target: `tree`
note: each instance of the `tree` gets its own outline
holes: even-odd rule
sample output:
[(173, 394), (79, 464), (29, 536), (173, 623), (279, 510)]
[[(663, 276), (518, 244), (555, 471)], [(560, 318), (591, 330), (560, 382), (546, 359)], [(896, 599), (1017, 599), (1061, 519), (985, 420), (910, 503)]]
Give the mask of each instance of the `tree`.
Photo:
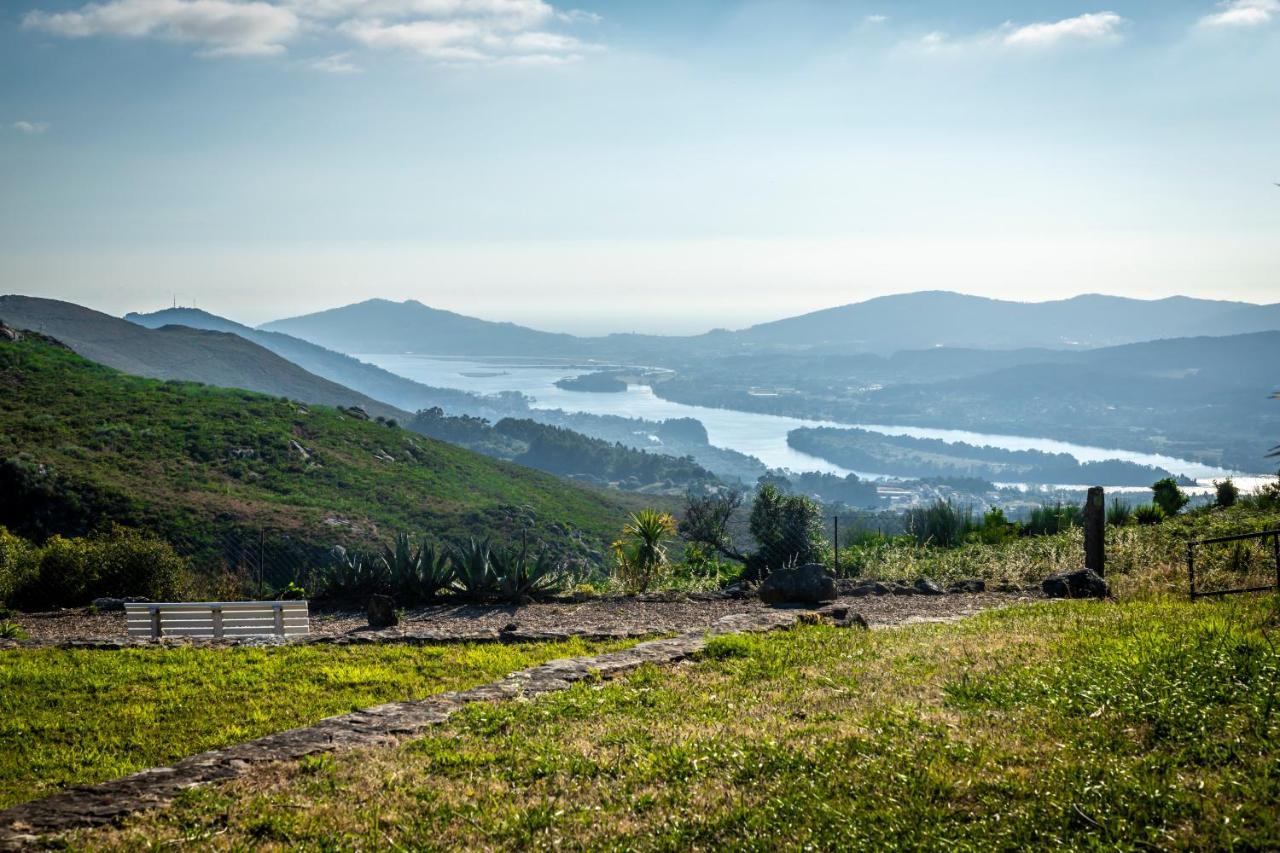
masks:
[(756, 574), (764, 574), (773, 569), (819, 561), (826, 546), (824, 525), (821, 506), (805, 496), (785, 494), (772, 484), (766, 484), (758, 492), (751, 511), (749, 527), (752, 535), (760, 546), (756, 554)]
[(734, 546), (728, 532), (728, 523), (735, 512), (742, 506), (743, 495), (735, 490), (717, 494), (701, 495), (689, 494), (686, 498), (684, 513), (678, 528), (680, 534), (688, 541), (701, 544), (730, 559), (746, 564), (749, 557)]
[(1191, 500), (1179, 487), (1175, 479), (1170, 477), (1156, 482), (1152, 487), (1154, 503), (1161, 509), (1166, 517), (1171, 517), (1175, 515)]
[(1234, 483), (1232, 477), (1228, 477), (1221, 481), (1214, 481), (1216, 493), (1216, 505), (1223, 508), (1234, 506), (1237, 501), (1239, 494), (1238, 488)]

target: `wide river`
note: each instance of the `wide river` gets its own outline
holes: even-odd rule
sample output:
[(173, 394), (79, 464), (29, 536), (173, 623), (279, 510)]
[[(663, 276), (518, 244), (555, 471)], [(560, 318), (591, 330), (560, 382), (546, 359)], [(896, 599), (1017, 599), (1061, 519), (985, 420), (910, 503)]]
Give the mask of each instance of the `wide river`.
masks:
[[(483, 394), (517, 390), (534, 399), (533, 407), (661, 421), (673, 418), (694, 418), (705, 424), (711, 444), (757, 457), (770, 467), (785, 468), (794, 472), (817, 471), (843, 475), (852, 472), (819, 458), (797, 451), (786, 444), (787, 432), (801, 426), (857, 427), (878, 433), (936, 439), (1015, 450), (1034, 450), (1069, 454), (1082, 462), (1120, 459), (1158, 467), (1196, 479), (1206, 486), (1230, 473), (1223, 469), (1162, 455), (1087, 446), (1042, 438), (976, 433), (970, 431), (871, 424), (844, 424), (682, 404), (658, 398), (648, 385), (630, 385), (626, 392), (604, 393), (568, 391), (555, 386), (556, 380), (589, 372), (588, 366), (559, 364), (537, 359), (473, 359), (433, 357), (408, 354), (361, 354), (356, 357), (397, 374), (431, 386), (457, 389)], [(1264, 478), (1235, 476), (1243, 491), (1256, 487)]]

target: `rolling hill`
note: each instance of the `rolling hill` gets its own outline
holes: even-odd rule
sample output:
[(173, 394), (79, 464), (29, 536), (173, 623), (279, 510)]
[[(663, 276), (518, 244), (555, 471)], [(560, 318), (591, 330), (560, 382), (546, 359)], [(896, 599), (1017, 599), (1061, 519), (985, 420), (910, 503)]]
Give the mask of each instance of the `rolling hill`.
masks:
[(400, 376), (347, 355), (281, 332), (259, 330), (201, 310), (190, 308), (173, 308), (145, 314), (133, 313), (125, 315), (125, 320), (153, 329), (173, 325), (231, 333), (253, 342), (314, 374), (410, 412), (439, 406), (446, 411), (497, 416), (523, 411), (511, 400), (497, 401), (459, 390), (431, 387)]
[(264, 324), (261, 329), (289, 334), (328, 348), (348, 353), (375, 353), (408, 352), (474, 356), (571, 354), (581, 346), (583, 340), (570, 335), (542, 332), (513, 324), (487, 321), (429, 307), (413, 300), (398, 303), (382, 299), (373, 299), (355, 304)]
[(0, 519), (1, 524), (37, 540), (54, 533), (79, 534), (111, 520), (144, 528), (163, 536), (210, 542), (223, 531), (271, 529), (316, 555), (337, 544), (364, 545), (403, 530), (443, 539), (482, 535), (510, 541), (526, 531), (567, 553), (596, 558), (636, 504), (621, 494), (579, 486), (541, 472), (502, 462), (393, 426), (358, 418), (328, 406), (312, 406), (258, 393), (131, 376), (83, 358), (53, 340), (28, 333), (16, 341), (0, 335)]
[(1158, 300), (1142, 300), (1093, 294), (1045, 302), (1014, 302), (941, 291), (928, 291), (886, 296), (757, 325), (737, 331), (718, 330), (701, 335), (680, 337), (622, 334), (588, 338), (538, 331), (508, 323), (496, 323), (431, 308), (414, 301), (399, 303), (377, 299), (266, 324), (262, 329), (284, 332), (341, 352), (414, 352), (439, 355), (513, 355), (642, 359), (647, 363), (665, 363), (674, 359), (784, 351), (888, 354), (941, 347), (1004, 350), (1023, 348), (1080, 349), (1202, 334), (1229, 335), (1280, 329), (1280, 306), (1175, 297)]
[(88, 359), (137, 376), (159, 379), (194, 381), (216, 386), (241, 388), (309, 403), (343, 406), (361, 406), (372, 415), (401, 419), (409, 417), (408, 412), (314, 374), (259, 345), (230, 332), (198, 330), (179, 325), (152, 329), (67, 302), (32, 297), (0, 295), (0, 320), (14, 327), (34, 330), (55, 338)]

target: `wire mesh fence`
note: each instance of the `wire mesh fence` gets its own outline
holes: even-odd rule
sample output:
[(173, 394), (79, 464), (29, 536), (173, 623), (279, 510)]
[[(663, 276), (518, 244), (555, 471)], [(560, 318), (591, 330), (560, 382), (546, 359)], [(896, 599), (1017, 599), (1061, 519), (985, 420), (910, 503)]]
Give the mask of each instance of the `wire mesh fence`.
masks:
[(1192, 598), (1280, 589), (1280, 529), (1212, 538), (1188, 542), (1186, 551), (1189, 590)]
[(312, 538), (303, 540), (285, 531), (264, 527), (221, 530), (205, 536), (166, 536), (172, 549), (185, 560), (194, 577), (199, 578), (213, 589), (240, 590), (256, 595), (274, 597), (292, 588), (314, 590), (331, 563), (334, 545), (317, 544)]

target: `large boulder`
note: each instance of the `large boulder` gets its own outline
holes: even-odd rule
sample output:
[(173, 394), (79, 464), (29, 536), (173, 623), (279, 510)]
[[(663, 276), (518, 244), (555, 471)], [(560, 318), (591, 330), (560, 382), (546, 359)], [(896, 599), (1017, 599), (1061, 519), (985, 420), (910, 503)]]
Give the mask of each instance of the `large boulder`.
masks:
[(398, 624), (399, 618), (394, 605), (394, 600), (389, 596), (374, 593), (368, 600), (366, 610), (369, 627), (376, 629), (380, 629), (394, 626)]
[(978, 578), (959, 579), (948, 587), (948, 592), (955, 593), (968, 593), (973, 594), (985, 592), (986, 588), (985, 580)]
[(770, 574), (759, 586), (759, 597), (767, 604), (795, 603), (800, 604), (813, 604), (836, 600), (837, 591), (834, 577), (820, 564), (812, 563), (789, 569), (778, 570)]
[(1109, 594), (1109, 587), (1106, 580), (1090, 569), (1083, 569), (1074, 572), (1055, 574), (1044, 579), (1041, 586), (1045, 595), (1051, 598), (1106, 598)]

